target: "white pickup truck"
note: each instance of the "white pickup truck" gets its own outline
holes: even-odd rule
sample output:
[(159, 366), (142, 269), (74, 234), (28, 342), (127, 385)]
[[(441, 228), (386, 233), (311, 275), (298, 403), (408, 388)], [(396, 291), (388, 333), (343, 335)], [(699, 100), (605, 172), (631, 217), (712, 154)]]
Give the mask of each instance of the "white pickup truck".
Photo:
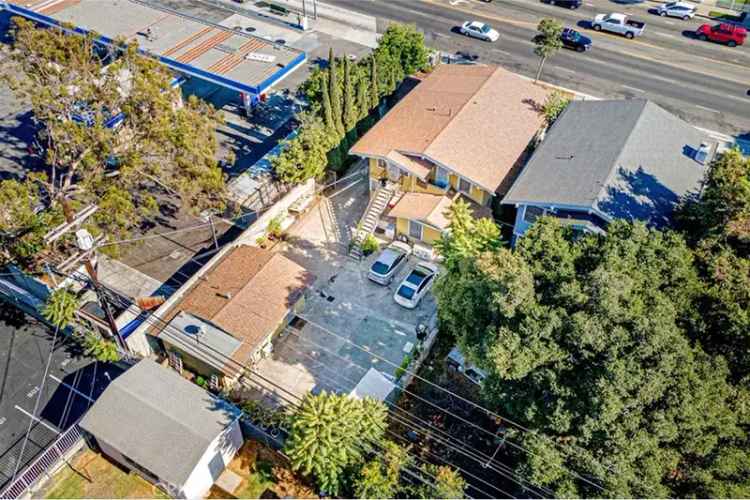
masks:
[(645, 29), (645, 23), (629, 19), (625, 14), (617, 13), (601, 14), (596, 15), (591, 24), (594, 31), (605, 31), (620, 34), (630, 39), (641, 35)]

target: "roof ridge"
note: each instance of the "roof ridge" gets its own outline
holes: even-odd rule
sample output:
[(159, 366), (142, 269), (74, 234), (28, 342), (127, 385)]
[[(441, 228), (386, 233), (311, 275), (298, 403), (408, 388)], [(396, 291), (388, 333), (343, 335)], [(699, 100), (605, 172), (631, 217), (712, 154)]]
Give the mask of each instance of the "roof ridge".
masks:
[[(624, 140), (612, 165), (609, 172), (596, 195), (591, 204), (593, 209), (596, 203), (602, 196), (605, 190), (613, 178), (617, 171), (617, 167), (635, 131), (643, 118), (647, 106), (651, 101), (647, 99), (632, 99), (627, 101), (639, 101), (643, 103), (637, 117)], [(611, 102), (615, 102), (618, 100), (614, 100)]]
[(495, 69), (489, 74), (485, 80), (479, 87), (460, 107), (458, 111), (450, 116), (450, 118), (441, 130), (429, 143), (424, 149), (426, 156), (426, 153), (429, 149), (446, 131), (464, 110), (467, 106), (485, 87), (496, 74), (501, 70), (506, 71), (499, 66), (495, 66)]

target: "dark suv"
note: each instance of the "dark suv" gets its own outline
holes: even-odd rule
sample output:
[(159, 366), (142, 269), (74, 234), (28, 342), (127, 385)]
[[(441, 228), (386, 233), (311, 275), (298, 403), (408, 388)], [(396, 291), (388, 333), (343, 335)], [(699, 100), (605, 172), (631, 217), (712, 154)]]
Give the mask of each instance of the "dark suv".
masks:
[(557, 5), (563, 7), (571, 9), (575, 9), (579, 8), (582, 4), (582, 0), (541, 0), (550, 5)]
[(592, 41), (589, 37), (582, 35), (576, 30), (569, 28), (565, 28), (562, 32), (560, 38), (564, 46), (577, 51), (578, 52), (583, 52), (591, 49)]

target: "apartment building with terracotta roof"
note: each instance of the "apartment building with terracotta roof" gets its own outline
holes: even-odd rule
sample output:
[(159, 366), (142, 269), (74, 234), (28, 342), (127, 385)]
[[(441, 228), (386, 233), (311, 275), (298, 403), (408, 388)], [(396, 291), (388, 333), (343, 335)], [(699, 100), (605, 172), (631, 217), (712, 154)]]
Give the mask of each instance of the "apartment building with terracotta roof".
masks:
[(280, 254), (252, 246), (242, 245), (232, 249), (213, 265), (201, 270), (201, 275), (163, 317), (170, 325), (148, 332), (158, 339), (172, 358), (177, 357), (184, 367), (207, 378), (214, 375), (228, 382), (235, 380), (243, 366), (250, 366), (270, 350), (272, 339), (285, 328), (294, 316), (304, 305), (305, 293), (315, 280), (315, 276), (304, 268)]
[(527, 147), (537, 139), (544, 121), (538, 110), (547, 97), (547, 90), (499, 67), (486, 65), (439, 65), (351, 148), (350, 153), (368, 159), (371, 193), (385, 186), (396, 193), (385, 216), (395, 220), (395, 235), (431, 244), (448, 228), (445, 213), (458, 196), (471, 203), (476, 215), (489, 216), (488, 208), (495, 196), (502, 196), (509, 188), (521, 168)]

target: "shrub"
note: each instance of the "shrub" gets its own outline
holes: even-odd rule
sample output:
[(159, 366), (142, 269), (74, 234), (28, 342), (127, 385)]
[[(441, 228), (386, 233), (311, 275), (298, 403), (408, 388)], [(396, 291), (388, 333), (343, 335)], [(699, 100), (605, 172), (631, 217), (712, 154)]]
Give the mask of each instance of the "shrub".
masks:
[(269, 221), (266, 231), (266, 235), (271, 238), (276, 239), (280, 239), (283, 235), (282, 223), (283, 217), (282, 215), (278, 215)]
[(379, 248), (379, 244), (376, 238), (372, 234), (368, 234), (364, 239), (361, 245), (362, 250), (365, 255), (369, 255), (378, 250)]
[(405, 372), (412, 360), (412, 356), (410, 354), (406, 354), (403, 359), (400, 365), (396, 370), (395, 372), (395, 376), (398, 380)]
[(572, 100), (561, 93), (562, 92), (556, 90), (549, 95), (542, 106), (542, 113), (544, 116), (548, 126), (551, 126)]
[(205, 388), (207, 385), (207, 381), (200, 375), (196, 377), (195, 382), (195, 383), (201, 387)]

